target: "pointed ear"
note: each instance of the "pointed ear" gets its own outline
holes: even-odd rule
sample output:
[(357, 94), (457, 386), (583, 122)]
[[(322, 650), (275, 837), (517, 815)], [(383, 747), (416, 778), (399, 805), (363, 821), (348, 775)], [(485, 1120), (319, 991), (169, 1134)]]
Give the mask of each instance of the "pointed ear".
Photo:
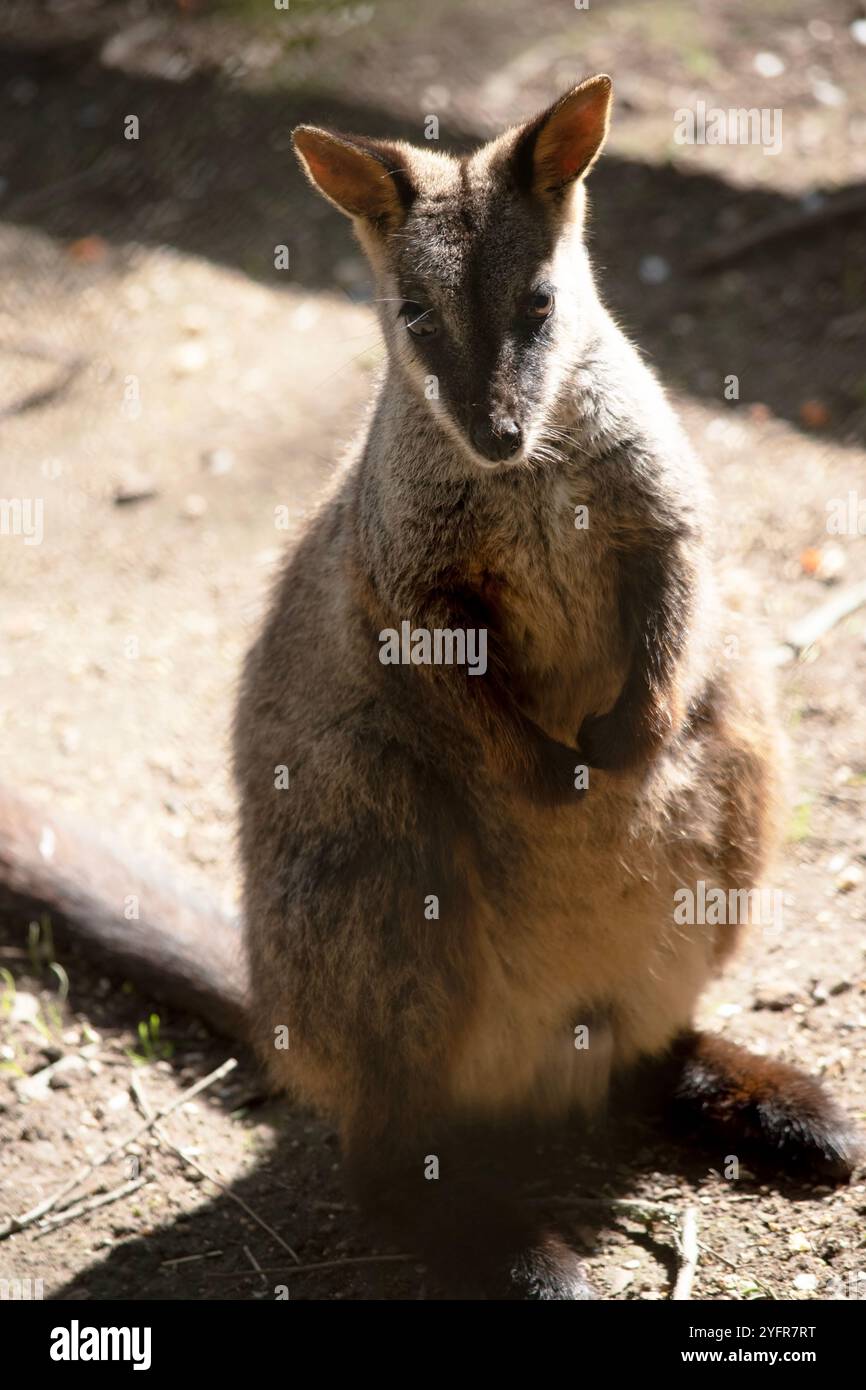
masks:
[(293, 133), (293, 142), (301, 164), (310, 181), (339, 209), (347, 215), (389, 228), (401, 224), (416, 193), (400, 150), (395, 146), (362, 137), (348, 136), (311, 126), (298, 126)]
[(566, 187), (587, 174), (600, 153), (608, 130), (611, 104), (612, 83), (608, 75), (600, 74), (588, 79), (562, 97), (547, 110), (523, 127), (513, 151), (512, 162), (519, 185), (536, 196), (549, 199), (557, 198)]

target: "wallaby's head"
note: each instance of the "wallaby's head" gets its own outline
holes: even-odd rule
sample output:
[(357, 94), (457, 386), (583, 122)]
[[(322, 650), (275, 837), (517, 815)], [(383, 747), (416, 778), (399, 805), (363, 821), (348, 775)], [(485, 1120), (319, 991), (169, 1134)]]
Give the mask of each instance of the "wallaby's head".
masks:
[(462, 449), (478, 464), (494, 467), (529, 459), (542, 446), (568, 369), (577, 361), (588, 332), (593, 290), (582, 238), (584, 179), (599, 153), (607, 131), (611, 94), (610, 78), (599, 74), (570, 91), (546, 111), (462, 159), (399, 142), (384, 142), (301, 125), (294, 133), (295, 145), (309, 178), (352, 222), (374, 270), (380, 315), (389, 355)]

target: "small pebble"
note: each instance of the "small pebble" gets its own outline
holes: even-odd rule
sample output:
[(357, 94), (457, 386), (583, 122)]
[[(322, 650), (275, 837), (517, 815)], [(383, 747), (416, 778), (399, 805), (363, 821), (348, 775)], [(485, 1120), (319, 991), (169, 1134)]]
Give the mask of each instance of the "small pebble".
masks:
[(830, 107), (837, 107), (843, 105), (847, 100), (846, 92), (834, 83), (823, 79), (817, 79), (812, 82), (812, 92), (815, 99), (822, 105)]
[(9, 1018), (12, 1023), (24, 1022), (33, 1024), (38, 1019), (40, 1011), (40, 1004), (38, 998), (33, 994), (20, 990), (15, 993), (12, 1001), (11, 1010)]
[(230, 472), (234, 465), (234, 456), (231, 451), (225, 448), (216, 448), (206, 451), (202, 456), (202, 462), (207, 472), (213, 476), (222, 476)]
[(154, 479), (148, 474), (135, 470), (131, 470), (122, 476), (115, 489), (113, 497), (115, 505), (123, 505), (135, 503), (151, 498), (159, 494)]
[(208, 364), (209, 356), (207, 349), (201, 342), (193, 340), (176, 345), (169, 355), (169, 362), (176, 375), (191, 375), (201, 370)]
[(197, 520), (204, 516), (207, 510), (207, 502), (205, 498), (198, 494), (189, 494), (184, 500), (182, 508), (182, 514), (186, 519), (193, 520)]
[(777, 54), (767, 51), (756, 53), (753, 62), (753, 66), (758, 75), (767, 78), (773, 78), (782, 74), (785, 70), (785, 63)]
[(845, 866), (837, 876), (835, 880), (835, 886), (838, 892), (843, 893), (850, 892), (862, 884), (864, 877), (864, 870), (860, 865), (852, 863)]

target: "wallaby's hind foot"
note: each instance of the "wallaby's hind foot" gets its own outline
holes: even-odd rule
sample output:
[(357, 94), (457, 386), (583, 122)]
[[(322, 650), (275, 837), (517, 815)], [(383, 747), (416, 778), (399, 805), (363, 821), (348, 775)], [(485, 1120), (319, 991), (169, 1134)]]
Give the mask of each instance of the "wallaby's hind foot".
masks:
[(577, 1256), (558, 1235), (548, 1233), (514, 1257), (508, 1269), (508, 1292), (505, 1297), (512, 1299), (575, 1301), (593, 1301), (596, 1295), (587, 1281), (582, 1265)]
[[(414, 1155), (397, 1160), (386, 1148), (349, 1146), (346, 1159), (349, 1187), (369, 1219), (405, 1250), (417, 1253), (451, 1297), (478, 1300), (585, 1301), (595, 1298), (578, 1255), (533, 1212), (512, 1198), (509, 1188), (467, 1175), (441, 1143), (417, 1144)], [(425, 1177), (433, 1157), (442, 1158), (438, 1177)]]
[[(532, 1229), (520, 1220), (506, 1218), (492, 1238), (488, 1226), (486, 1243), (483, 1247), (474, 1240), (471, 1252), (458, 1244), (449, 1252), (450, 1263), (437, 1262), (436, 1266), (457, 1298), (494, 1301), (593, 1301), (596, 1296), (586, 1277), (582, 1263), (577, 1255), (558, 1234), (539, 1228)], [(476, 1222), (478, 1218), (478, 1204), (473, 1202)], [(466, 1211), (465, 1218), (471, 1221), (472, 1215)], [(507, 1214), (514, 1219), (517, 1211)]]
[(673, 1068), (672, 1113), (676, 1123), (692, 1127), (699, 1122), (724, 1141), (729, 1152), (786, 1169), (789, 1173), (832, 1182), (847, 1182), (863, 1155), (862, 1143), (851, 1121), (817, 1081), (784, 1062), (757, 1055), (713, 1034), (686, 1032), (676, 1041), (671, 1058)]

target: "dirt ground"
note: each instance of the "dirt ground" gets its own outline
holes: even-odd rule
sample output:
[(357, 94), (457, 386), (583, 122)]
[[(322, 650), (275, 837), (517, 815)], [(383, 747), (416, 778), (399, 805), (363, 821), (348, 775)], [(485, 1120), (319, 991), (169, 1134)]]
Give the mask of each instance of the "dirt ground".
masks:
[[(852, 613), (797, 659), (782, 645), (795, 622), (866, 577), (866, 228), (863, 215), (833, 218), (701, 272), (701, 255), (770, 219), (826, 206), (866, 181), (866, 13), (850, 0), (749, 3), (594, 3), (584, 12), (561, 0), (291, 6), (27, 0), (0, 15), (0, 496), (44, 499), (42, 544), (0, 536), (0, 777), (46, 808), (61, 808), (236, 905), (238, 888), (226, 740), (238, 671), (277, 566), (358, 423), (381, 355), (363, 266), (341, 219), (303, 185), (287, 143), (298, 119), (423, 141), (425, 115), (438, 114), (442, 146), (460, 147), (536, 110), (580, 76), (608, 70), (619, 96), (608, 153), (593, 177), (593, 247), (605, 298), (669, 386), (715, 481), (719, 551), (747, 574), (780, 663), (780, 705), (792, 744), (790, 837), (774, 885), (786, 894), (783, 930), (760, 932), (703, 1000), (701, 1023), (820, 1075), (852, 1115), (866, 1121), (866, 608)], [(42, 1279), (45, 1297), (155, 1299), (302, 1298), (430, 1298), (440, 1293), (416, 1260), (377, 1246), (342, 1192), (336, 1139), (319, 1120), (267, 1095), (253, 1062), (239, 1053), (239, 1067), (92, 1175), (88, 1195), (144, 1180), (125, 1196), (49, 1230), (32, 1227), (0, 1243), (0, 1279)], [(696, 1205), (701, 1243), (695, 1299), (866, 1298), (866, 1174), (841, 1191), (724, 1177), (724, 1155), (678, 1149), (644, 1125), (625, 1121), (595, 1146), (576, 1134), (547, 1143), (536, 1200), (551, 1200), (605, 1298), (667, 1299), (675, 1273), (677, 1220)], [(230, 1045), (51, 940), (50, 924), (0, 921), (0, 1219), (31, 1207), (141, 1123), (131, 1078), (153, 1107), (166, 1106), (233, 1053)], [(753, 147), (675, 145), (673, 112), (701, 98), (714, 106), (781, 108), (785, 139), (777, 156)], [(863, 522), (828, 535), (828, 506), (854, 492)], [(289, 247), (289, 270), (273, 268), (278, 245)], [(138, 140), (122, 136), (129, 115), (139, 118)]]

